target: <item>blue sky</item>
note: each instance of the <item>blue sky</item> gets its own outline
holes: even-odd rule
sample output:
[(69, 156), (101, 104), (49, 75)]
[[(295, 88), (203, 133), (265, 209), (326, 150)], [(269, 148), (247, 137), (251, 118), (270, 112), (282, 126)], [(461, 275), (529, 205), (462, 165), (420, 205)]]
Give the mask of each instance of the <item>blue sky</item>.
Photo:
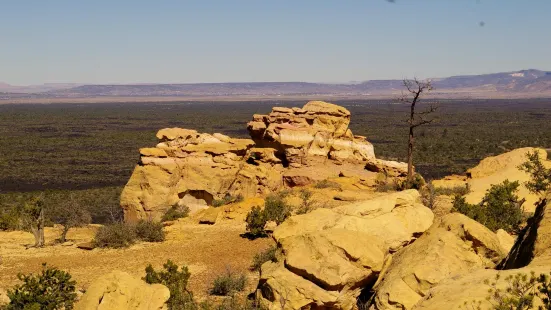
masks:
[(440, 77), (452, 75), (485, 73), (533, 68), (551, 70), (551, 0), (397, 0), (393, 3), (383, 0), (87, 0), (0, 0), (0, 81), (18, 85), (52, 82), (109, 83), (183, 82), (284, 81), (338, 82), (409, 77)]

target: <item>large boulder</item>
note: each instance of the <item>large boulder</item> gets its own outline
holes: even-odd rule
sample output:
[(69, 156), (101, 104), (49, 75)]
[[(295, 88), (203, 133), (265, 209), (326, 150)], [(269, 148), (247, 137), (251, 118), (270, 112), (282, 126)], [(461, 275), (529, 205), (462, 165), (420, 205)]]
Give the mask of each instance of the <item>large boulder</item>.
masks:
[(99, 278), (90, 285), (75, 306), (75, 310), (90, 310), (94, 309), (101, 310), (115, 309), (142, 310), (154, 310), (167, 309), (166, 302), (170, 296), (168, 288), (160, 284), (149, 285), (140, 279), (132, 276), (127, 273), (119, 271), (115, 271)]
[(535, 211), (535, 216), (529, 221), (527, 226), (520, 234), (506, 259), (498, 266), (498, 270), (492, 269), (484, 270), (480, 269), (465, 274), (449, 277), (430, 290), (412, 309), (417, 310), (458, 309), (466, 303), (470, 305), (480, 303), (481, 309), (488, 309), (492, 307), (491, 301), (487, 300), (489, 286), (488, 282), (497, 282), (497, 288), (505, 292), (510, 282), (506, 278), (520, 273), (530, 276), (531, 272), (536, 275), (545, 274), (549, 275), (551, 268), (551, 195), (539, 202)]
[(459, 213), (453, 213), (445, 216), (439, 220), (422, 236), (412, 244), (402, 249), (388, 260), (388, 266), (385, 273), (380, 275), (378, 282), (374, 288), (375, 298), (374, 309), (381, 310), (401, 309), (410, 310), (422, 298), (428, 294), (429, 290), (443, 280), (455, 276), (486, 268), (494, 268), (499, 261), (504, 258), (508, 250), (503, 248), (497, 235), (481, 224)]
[(419, 193), (413, 189), (403, 192), (385, 195), (371, 200), (359, 202), (330, 209), (319, 208), (310, 213), (291, 217), (278, 227), (273, 234), (283, 257), (276, 263), (267, 263), (262, 266), (257, 295), (270, 309), (281, 309), (282, 304), (287, 309), (301, 309), (318, 307), (336, 309), (353, 309), (356, 305), (356, 300), (364, 287), (373, 285), (381, 271), (386, 256), (391, 253), (410, 243), (431, 226), (434, 217), (430, 210), (419, 203)]

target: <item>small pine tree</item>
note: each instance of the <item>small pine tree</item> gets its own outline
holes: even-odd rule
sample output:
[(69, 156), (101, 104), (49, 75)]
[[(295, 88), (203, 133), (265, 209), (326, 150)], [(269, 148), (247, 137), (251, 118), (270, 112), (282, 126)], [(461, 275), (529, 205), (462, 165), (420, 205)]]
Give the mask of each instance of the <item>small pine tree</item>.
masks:
[(531, 177), (530, 181), (526, 182), (525, 185), (532, 193), (541, 194), (546, 192), (551, 189), (551, 169), (547, 169), (543, 164), (537, 151), (529, 152), (526, 154), (527, 160), (517, 168), (528, 173)]
[(525, 217), (524, 211), (522, 207), (524, 200), (520, 200), (516, 193), (520, 184), (517, 181), (513, 182), (506, 180), (503, 183), (494, 185), (487, 191), (481, 203), (477, 205), (467, 203), (464, 197), (458, 194), (455, 197), (452, 211), (461, 213), (475, 220), (484, 225), (493, 231), (500, 229), (504, 229), (508, 232), (517, 232)]
[(247, 230), (252, 236), (257, 237), (264, 236), (266, 233), (264, 228), (267, 222), (266, 216), (262, 209), (258, 206), (254, 206), (251, 210), (247, 215), (246, 220), (247, 226)]
[(278, 225), (284, 222), (291, 214), (291, 207), (287, 204), (285, 200), (285, 196), (280, 194), (274, 194), (266, 197), (264, 211), (266, 220), (270, 221), (274, 221)]

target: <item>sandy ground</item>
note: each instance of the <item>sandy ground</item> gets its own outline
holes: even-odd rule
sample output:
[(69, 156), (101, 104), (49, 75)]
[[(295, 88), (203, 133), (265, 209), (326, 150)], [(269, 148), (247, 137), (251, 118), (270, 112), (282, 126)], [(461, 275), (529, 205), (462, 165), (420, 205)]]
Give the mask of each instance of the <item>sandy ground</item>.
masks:
[[(70, 230), (67, 238), (73, 244), (68, 246), (52, 243), (60, 235), (60, 229), (46, 227), (45, 234), (47, 245), (43, 248), (26, 248), (34, 243), (32, 234), (20, 231), (8, 232), (0, 231), (0, 288), (9, 288), (20, 281), (16, 278), (18, 273), (35, 273), (40, 271), (43, 263), (68, 271), (77, 282), (78, 289), (85, 289), (98, 277), (115, 270), (122, 270), (139, 277), (145, 276), (145, 268), (149, 263), (158, 269), (169, 259), (180, 265), (187, 265), (191, 273), (189, 287), (197, 298), (206, 297), (213, 280), (229, 268), (233, 271), (246, 273), (248, 277), (248, 286), (245, 292), (253, 292), (258, 281), (258, 273), (248, 271), (254, 255), (275, 244), (271, 237), (250, 240), (242, 236), (246, 229), (245, 218), (248, 211), (254, 206), (263, 204), (263, 198), (252, 198), (239, 203), (220, 207), (220, 215), (215, 225), (198, 224), (202, 214), (198, 213), (189, 218), (179, 220), (164, 228), (166, 233), (166, 240), (161, 243), (152, 243), (140, 242), (126, 249), (95, 249), (90, 251), (77, 248), (76, 244), (91, 241), (99, 224)], [(385, 193), (374, 193), (357, 177), (340, 177), (331, 179), (339, 184), (340, 189), (330, 188), (318, 189), (311, 187), (313, 207), (321, 207), (330, 208), (351, 202), (333, 199), (337, 195), (362, 199), (369, 199)], [(294, 208), (300, 206), (299, 189), (291, 193), (286, 200)], [(373, 178), (376, 174), (366, 174), (366, 178)], [(340, 170), (347, 171), (343, 165)]]
[[(17, 283), (17, 273), (39, 272), (43, 263), (68, 271), (78, 283), (78, 287), (84, 289), (97, 277), (115, 270), (125, 271), (143, 278), (145, 268), (149, 263), (158, 268), (169, 259), (180, 265), (184, 264), (188, 266), (192, 274), (189, 285), (191, 289), (197, 297), (205, 296), (214, 278), (229, 268), (235, 271), (246, 272), (249, 278), (249, 285), (248, 289), (252, 291), (257, 280), (257, 274), (247, 271), (254, 255), (273, 244), (271, 238), (257, 239), (252, 241), (240, 236), (245, 230), (244, 224), (222, 225), (199, 225), (184, 220), (166, 228), (168, 238), (162, 243), (139, 243), (127, 249), (96, 249), (89, 251), (79, 249), (74, 246), (51, 245), (40, 249), (32, 248), (26, 249), (26, 245), (34, 243), (32, 234), (24, 232), (0, 232), (0, 287), (8, 288)], [(96, 228), (92, 226), (85, 228), (77, 228), (69, 232), (68, 239), (76, 243), (90, 241), (93, 237)], [(46, 231), (46, 241), (53, 241), (58, 235), (58, 230), (49, 227)]]

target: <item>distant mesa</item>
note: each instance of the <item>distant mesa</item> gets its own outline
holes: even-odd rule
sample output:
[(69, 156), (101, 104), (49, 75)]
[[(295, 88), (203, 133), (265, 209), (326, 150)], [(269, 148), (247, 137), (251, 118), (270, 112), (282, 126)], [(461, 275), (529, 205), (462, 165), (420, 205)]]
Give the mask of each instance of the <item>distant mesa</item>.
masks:
[[(396, 96), (402, 88), (402, 80), (371, 80), (362, 82), (342, 83), (272, 82), (200, 83), (182, 84), (164, 84), (100, 85), (64, 84), (49, 84), (26, 86), (14, 86), (0, 82), (1, 100), (28, 99), (51, 99), (133, 97), (168, 97), (191, 98), (213, 97), (217, 98), (242, 97), (280, 98), (288, 96), (299, 97), (317, 97), (323, 96), (352, 97), (365, 96), (369, 94), (370, 98), (391, 98)], [(446, 98), (463, 98), (467, 97), (490, 98), (535, 97), (551, 97), (551, 72), (530, 69), (511, 72), (496, 73), (479, 75), (466, 75), (432, 79), (435, 90), (434, 95)]]

